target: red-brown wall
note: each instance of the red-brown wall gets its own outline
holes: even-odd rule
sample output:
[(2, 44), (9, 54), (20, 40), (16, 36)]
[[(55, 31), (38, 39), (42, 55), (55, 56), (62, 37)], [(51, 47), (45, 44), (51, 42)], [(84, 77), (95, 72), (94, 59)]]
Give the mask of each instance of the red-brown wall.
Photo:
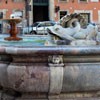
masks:
[[(87, 3), (81, 2), (79, 4), (78, 0), (69, 0), (69, 2), (59, 2), (59, 0), (53, 0), (55, 1), (55, 5), (60, 6), (60, 10), (68, 10), (70, 14), (71, 13), (74, 13), (75, 10), (85, 10), (83, 11), (88, 10), (92, 10), (93, 12), (93, 17), (92, 15), (93, 21), (98, 21), (98, 10), (100, 10), (100, 1), (98, 2), (92, 2), (89, 0), (88, 1)], [(55, 18), (55, 20), (59, 20), (58, 16), (59, 18), (58, 14), (59, 12), (55, 15), (57, 15)], [(75, 2), (72, 2), (73, 1)]]
[(6, 12), (6, 18), (9, 18), (11, 13), (12, 13), (13, 9), (16, 9), (23, 10), (25, 6), (25, 3), (23, 2), (12, 2), (12, 0), (8, 0), (8, 1), (7, 5), (5, 1), (7, 0), (0, 0), (0, 10), (5, 9), (9, 10)]

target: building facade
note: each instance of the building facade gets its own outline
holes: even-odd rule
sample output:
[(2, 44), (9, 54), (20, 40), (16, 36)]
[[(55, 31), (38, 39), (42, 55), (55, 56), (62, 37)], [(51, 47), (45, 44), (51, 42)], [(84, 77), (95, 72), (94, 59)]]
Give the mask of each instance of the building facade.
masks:
[(86, 18), (87, 22), (92, 22), (99, 23), (100, 21), (100, 0), (31, 0), (30, 4), (31, 6), (31, 11), (29, 11), (30, 19), (29, 17), (30, 23), (31, 24), (37, 21), (51, 20), (55, 20), (56, 21), (60, 20), (60, 18), (67, 14), (76, 13), (80, 13)]
[(15, 12), (21, 12), (22, 14), (22, 18), (23, 16), (24, 11), (25, 13), (25, 4), (24, 0), (0, 0), (0, 12), (4, 13), (3, 14), (3, 16), (1, 17), (6, 18), (10, 18), (10, 14), (14, 13)]
[[(0, 16), (1, 20), (3, 18), (10, 18), (10, 14), (16, 12), (14, 13), (18, 13), (22, 14), (21, 13), (23, 14), (21, 15), (23, 19), (26, 19), (28, 24), (31, 25), (35, 22), (38, 21), (54, 20), (56, 21), (60, 20), (60, 18), (67, 14), (76, 13), (81, 13), (87, 20), (87, 22), (94, 22), (99, 23), (100, 21), (100, 0), (0, 0)], [(1, 28), (1, 24), (0, 26)]]
[(80, 13), (86, 18), (87, 22), (92, 22), (99, 23), (100, 21), (100, 5), (99, 7), (100, 3), (100, 0), (54, 0), (54, 5), (58, 7), (59, 7), (59, 11), (55, 12), (55, 20), (58, 20), (63, 16), (67, 14), (76, 13)]
[[(25, 1), (23, 0), (0, 0), (0, 19), (9, 19), (11, 14), (14, 13), (19, 15), (20, 17), (25, 18)], [(0, 32), (4, 31), (3, 32), (7, 29), (4, 29), (6, 24), (4, 24), (1, 20), (0, 22)], [(3, 23), (3, 24), (2, 25), (2, 23)], [(3, 28), (2, 29), (2, 27), (3, 27)]]
[(31, 0), (29, 5), (31, 5), (31, 10), (29, 12), (29, 19), (30, 17), (29, 21), (30, 19), (30, 24), (31, 24), (37, 21), (42, 21), (55, 20), (54, 13), (54, 8), (55, 4), (54, 6), (54, 0)]

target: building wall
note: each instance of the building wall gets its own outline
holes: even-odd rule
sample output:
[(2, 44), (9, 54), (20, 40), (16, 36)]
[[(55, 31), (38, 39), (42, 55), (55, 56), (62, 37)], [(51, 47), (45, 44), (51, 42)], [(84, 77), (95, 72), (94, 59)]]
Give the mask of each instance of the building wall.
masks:
[[(67, 11), (68, 13), (68, 14), (76, 12), (80, 12), (78, 13), (83, 12), (81, 13), (89, 12), (91, 16), (90, 15), (90, 19), (91, 21), (99, 23), (100, 21), (100, 1), (98, 0), (98, 2), (92, 2), (91, 0), (87, 0), (89, 1), (85, 3), (83, 2), (78, 2), (81, 0), (68, 0), (68, 2), (60, 2), (60, 0), (49, 0), (49, 9), (48, 7), (49, 11), (49, 16), (50, 20), (54, 20), (58, 21), (60, 19), (59, 12), (62, 11)], [(0, 0), (0, 12), (3, 12), (4, 15), (3, 18), (9, 18), (11, 13), (12, 13), (14, 9), (19, 9), (23, 11), (23, 14), (25, 18), (25, 2), (12, 2), (12, 0), (8, 0), (8, 1), (7, 5), (5, 1), (7, 0)], [(33, 10), (31, 10), (29, 13), (29, 20), (30, 26), (33, 22)], [(55, 11), (55, 6), (59, 6), (60, 8), (60, 9), (56, 14)], [(30, 3), (31, 7), (33, 7), (33, 0), (30, 0)], [(34, 8), (30, 8), (32, 9)]]
[[(100, 22), (100, 0), (86, 0), (89, 2), (78, 2), (81, 0), (66, 0), (69, 2), (60, 2), (60, 0), (49, 0), (49, 9), (48, 7), (49, 11), (49, 18), (50, 20), (54, 20), (58, 21), (60, 18), (60, 11), (67, 11), (68, 14), (75, 13), (75, 12), (78, 13), (90, 13), (90, 21), (98, 23)], [(60, 7), (60, 10), (57, 12), (55, 12), (55, 7), (58, 6)], [(30, 21), (32, 24), (32, 19), (30, 16)], [(32, 13), (33, 13), (33, 11), (29, 12)], [(32, 4), (31, 4), (32, 6), (34, 5)], [(94, 1), (96, 2), (93, 2)]]
[[(13, 2), (13, 0), (0, 0), (0, 12), (2, 12), (3, 13), (3, 19), (9, 19), (10, 18), (10, 16), (15, 10), (21, 11), (24, 14), (22, 15), (23, 19), (25, 18), (25, 2), (22, 2), (21, 0), (19, 0), (19, 2)], [(2, 30), (2, 31), (0, 31), (2, 33), (2, 32), (5, 33), (8, 32), (7, 26), (8, 26), (7, 23), (1, 22), (1, 25), (2, 27), (0, 27), (0, 30)], [(21, 24), (21, 27), (23, 27), (23, 25)], [(23, 20), (22, 21), (23, 22)], [(7, 2), (6, 1), (7, 1)], [(1, 19), (2, 19), (2, 18)], [(2, 27), (3, 27), (3, 28)]]
[(22, 11), (24, 11), (25, 3), (23, 2), (12, 2), (12, 0), (8, 0), (7, 5), (5, 1), (7, 0), (0, 0), (0, 11), (3, 11), (4, 16), (2, 17), (6, 18), (10, 18), (10, 14), (12, 13), (14, 9), (18, 9)]
[(90, 17), (91, 21), (96, 22), (98, 23), (100, 20), (100, 16), (99, 18), (100, 14), (100, 1), (98, 0), (98, 2), (92, 2), (92, 0), (88, 0), (88, 2), (78, 2), (81, 0), (68, 0), (68, 2), (61, 2), (58, 0), (53, 0), (55, 1), (54, 4), (55, 6), (59, 6), (60, 7), (60, 11), (59, 11), (56, 13), (54, 14), (56, 15), (55, 18), (56, 21), (59, 20), (59, 12), (62, 11), (68, 11), (69, 15), (70, 13), (79, 12), (85, 13), (86, 12), (90, 12), (91, 17), (90, 15)]

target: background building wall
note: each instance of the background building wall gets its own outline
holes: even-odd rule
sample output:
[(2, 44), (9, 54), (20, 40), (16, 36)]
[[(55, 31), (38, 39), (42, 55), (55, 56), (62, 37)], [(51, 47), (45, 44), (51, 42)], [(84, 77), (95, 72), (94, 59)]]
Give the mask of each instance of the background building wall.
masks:
[[(92, 13), (91, 17), (92, 16), (91, 18), (93, 22), (98, 22), (99, 17), (98, 12), (99, 9), (100, 11), (100, 1), (98, 0), (98, 2), (93, 2), (90, 0), (86, 0), (89, 2), (78, 2), (81, 0), (68, 0), (68, 2), (60, 2), (60, 0), (53, 0), (55, 1), (54, 5), (55, 3), (55, 6), (59, 6), (61, 11), (62, 9), (63, 10), (68, 11), (69, 15), (71, 13), (77, 12), (75, 11), (79, 11), (83, 13), (84, 13), (88, 11), (92, 12)], [(59, 20), (59, 13), (60, 11), (56, 12), (58, 13), (54, 13), (56, 14), (55, 19), (56, 21)]]
[(6, 11), (4, 18), (10, 18), (10, 14), (12, 13), (14, 9), (18, 9), (24, 11), (25, 3), (23, 2), (13, 2), (12, 0), (8, 0), (7, 4), (6, 1), (7, 0), (0, 0), (0, 10), (6, 10), (5, 13)]
[[(98, 0), (98, 2), (93, 2), (93, 0), (86, 0), (89, 2), (78, 2), (81, 0), (66, 0), (69, 2), (60, 2), (60, 0), (49, 0), (49, 5), (48, 10), (49, 16), (49, 20), (54, 20), (58, 21), (60, 18), (60, 11), (66, 11), (67, 13), (68, 14), (76, 12), (77, 14), (77, 12), (80, 13), (80, 12), (83, 13), (88, 13), (89, 11), (90, 15), (90, 20), (94, 22), (99, 23), (100, 19), (100, 1)], [(25, 18), (25, 1), (23, 0), (23, 2), (12, 2), (12, 0), (8, 0), (7, 5), (5, 1), (7, 0), (0, 0), (0, 12), (3, 12), (3, 18), (9, 18), (11, 13), (15, 10), (13, 9), (19, 9), (23, 11), (23, 18)], [(29, 6), (30, 4), (31, 6), (31, 11), (29, 11), (29, 23), (30, 25), (33, 24), (33, 0), (30, 0)], [(58, 12), (55, 12), (55, 7), (57, 6), (61, 7), (60, 8)], [(39, 13), (38, 11), (37, 13)]]
[[(3, 13), (3, 17), (1, 19), (3, 18), (3, 19), (9, 19), (11, 14), (14, 13), (15, 11), (18, 11), (22, 13), (22, 16), (21, 17), (22, 17), (22, 19), (24, 19), (25, 18), (25, 1), (24, 0), (19, 0), (20, 1), (14, 2), (14, 0), (0, 0), (0, 12), (2, 12)], [(7, 31), (7, 23), (4, 22), (1, 22), (1, 29), (0, 30), (2, 29), (2, 31), (0, 31), (1, 33), (6, 33), (6, 32), (9, 32)], [(22, 24), (20, 24), (21, 26), (20, 27), (22, 27)], [(22, 20), (22, 23), (23, 23), (23, 20)], [(15, 0), (16, 1), (16, 0)]]

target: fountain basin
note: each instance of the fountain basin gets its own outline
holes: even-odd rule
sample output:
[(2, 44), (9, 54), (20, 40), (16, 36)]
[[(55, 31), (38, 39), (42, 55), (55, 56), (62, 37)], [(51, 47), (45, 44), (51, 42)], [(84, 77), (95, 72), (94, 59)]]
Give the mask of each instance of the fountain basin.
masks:
[[(97, 30), (97, 29), (96, 25), (92, 24), (87, 25), (86, 29), (81, 28), (82, 25), (81, 24), (84, 20), (82, 16), (79, 14), (74, 13), (76, 14), (67, 15), (60, 20), (60, 24), (56, 24), (54, 27), (48, 28), (48, 32), (49, 34), (45, 37), (44, 35), (42, 36), (35, 35), (30, 37), (27, 36), (17, 37), (16, 24), (18, 23), (13, 21), (17, 19), (11, 19), (9, 23), (10, 23), (11, 28), (10, 33), (10, 37), (6, 38), (3, 37), (5, 36), (0, 36), (0, 95), (0, 99), (7, 100), (73, 100), (100, 100), (100, 48), (98, 44), (99, 40), (100, 34)], [(77, 39), (81, 39), (79, 40), (77, 42)], [(5, 41), (5, 40), (9, 40), (10, 41)], [(51, 42), (51, 47), (50, 45)]]
[(15, 92), (21, 93), (21, 97), (19, 97), (21, 100), (29, 98), (29, 99), (32, 98), (32, 100), (36, 100), (35, 98), (46, 100), (50, 97), (53, 98), (50, 100), (54, 100), (56, 98), (65, 98), (67, 100), (71, 100), (67, 98), (80, 98), (89, 97), (85, 100), (89, 100), (89, 98), (98, 97), (97, 98), (96, 100), (100, 100), (98, 99), (100, 88), (100, 47), (98, 46), (82, 46), (84, 47), (78, 46), (50, 46), (26, 46), (28, 45), (21, 46), (19, 43), (19, 46), (1, 45), (0, 48), (0, 86), (4, 89), (11, 90)]

